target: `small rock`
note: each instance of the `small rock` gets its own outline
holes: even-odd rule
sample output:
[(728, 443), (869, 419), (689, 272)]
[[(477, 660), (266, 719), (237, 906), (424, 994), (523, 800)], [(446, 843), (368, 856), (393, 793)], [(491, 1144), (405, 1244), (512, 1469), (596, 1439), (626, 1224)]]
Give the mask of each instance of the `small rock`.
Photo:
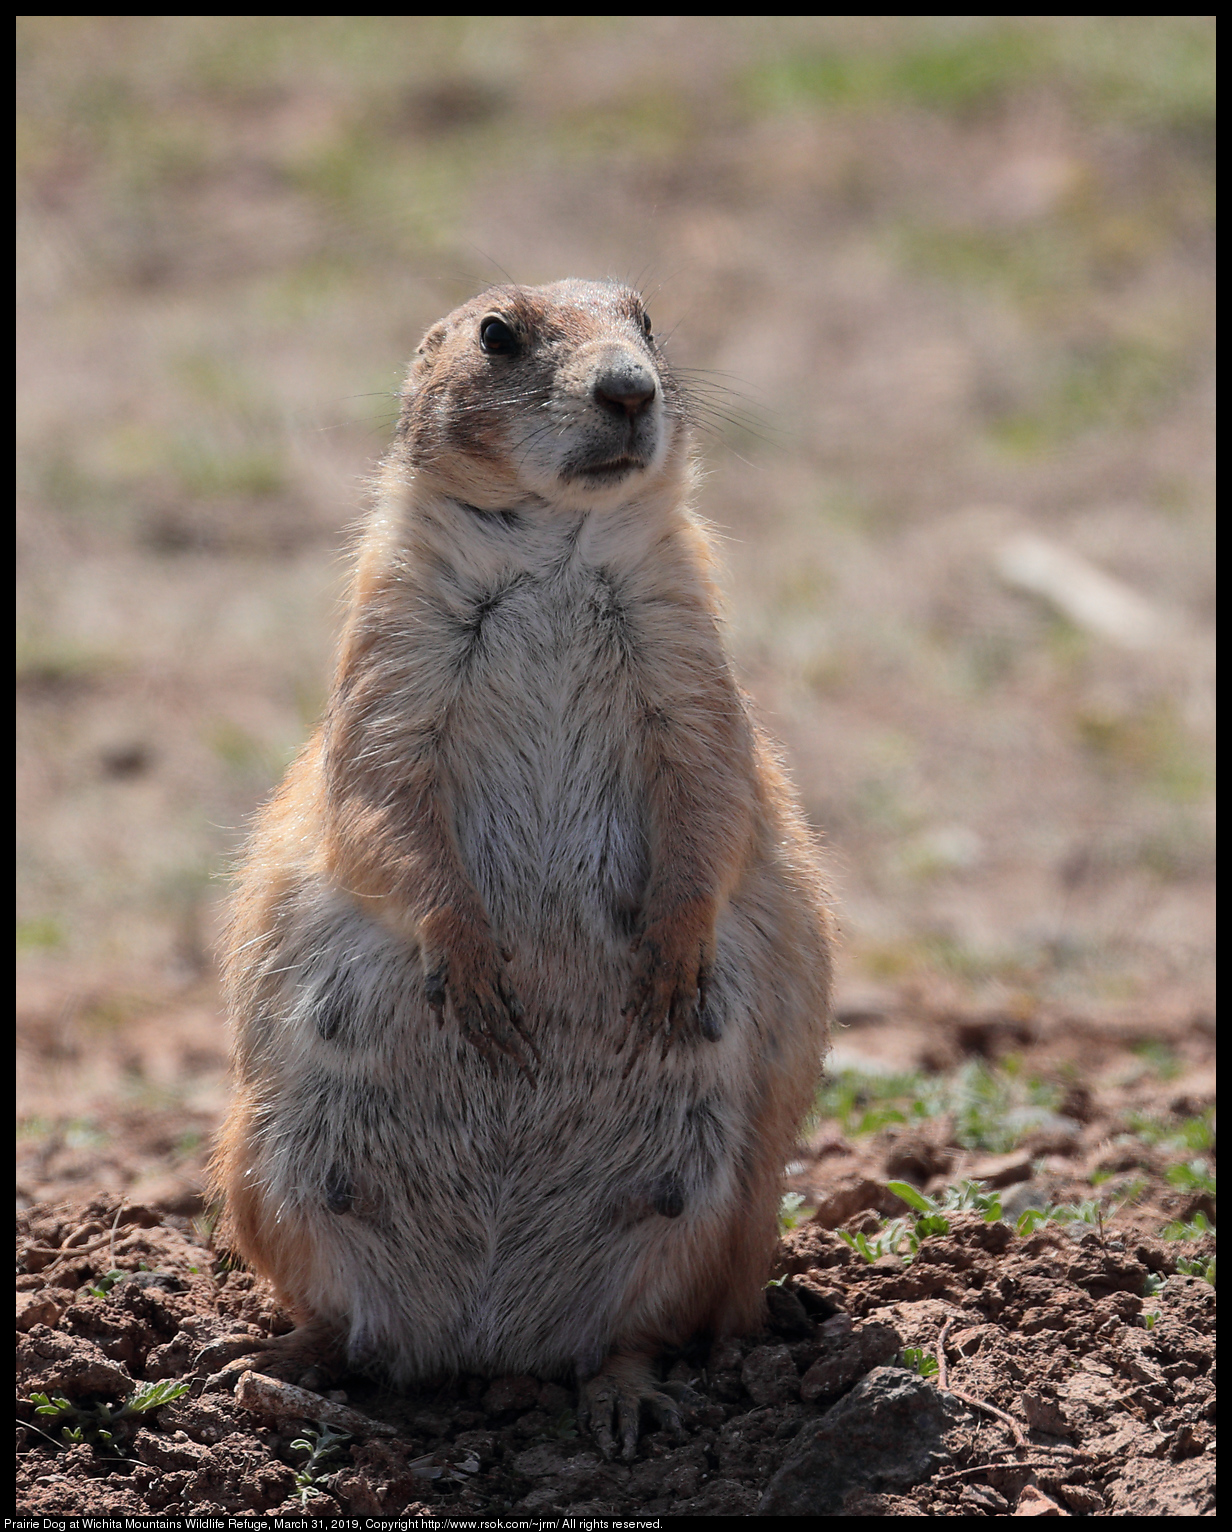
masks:
[(944, 1434), (966, 1416), (958, 1402), (904, 1368), (877, 1367), (813, 1426), (805, 1427), (756, 1508), (759, 1515), (838, 1515), (851, 1492), (900, 1493), (931, 1476), (948, 1457)]
[(1008, 1514), (1009, 1504), (1003, 1496), (989, 1486), (968, 1484), (964, 1487), (959, 1498), (960, 1507), (969, 1514), (986, 1514), (1003, 1515)]
[(744, 1353), (739, 1341), (727, 1338), (716, 1341), (711, 1348), (709, 1359), (709, 1368), (716, 1372), (739, 1371), (742, 1365)]
[(194, 1217), (204, 1212), (205, 1206), (202, 1190), (183, 1175), (171, 1174), (156, 1174), (137, 1183), (143, 1200), (152, 1209), (161, 1210), (157, 1215), (161, 1223), (163, 1213), (170, 1213), (190, 1217)]
[(814, 1331), (814, 1325), (804, 1304), (796, 1292), (784, 1285), (772, 1285), (765, 1289), (771, 1328), (778, 1333), (790, 1339), (810, 1338)]
[(627, 1485), (631, 1471), (624, 1464), (606, 1463), (594, 1452), (581, 1452), (566, 1462), (555, 1478), (563, 1504), (573, 1505), (597, 1497), (608, 1497), (617, 1494)]
[(455, 1437), (453, 1445), (455, 1450), (465, 1456), (474, 1456), (482, 1465), (494, 1461), (497, 1455), (497, 1435), (491, 1431), (478, 1429), (460, 1433)]
[(1023, 1213), (1031, 1209), (1042, 1211), (1049, 1205), (1049, 1187), (1044, 1181), (1037, 1179), (1029, 1179), (1013, 1186), (1002, 1198), (1002, 1217), (1010, 1224), (1016, 1223)]
[(1083, 1251), (1070, 1265), (1067, 1272), (1069, 1281), (1085, 1290), (1097, 1300), (1118, 1292), (1137, 1297), (1143, 1292), (1148, 1270), (1132, 1257), (1116, 1254), (1110, 1245), (1106, 1250), (1097, 1246)]
[(1089, 1486), (1064, 1484), (1059, 1487), (1059, 1492), (1071, 1511), (1077, 1514), (1097, 1514), (1105, 1508), (1105, 1501), (1099, 1491)]
[(691, 1497), (697, 1494), (703, 1468), (696, 1462), (686, 1461), (671, 1469), (663, 1480), (662, 1489), (681, 1498)]
[(498, 1378), (493, 1381), (484, 1394), (481, 1401), (482, 1408), (489, 1413), (501, 1413), (512, 1410), (523, 1411), (533, 1408), (538, 1402), (542, 1385), (538, 1380), (526, 1375), (515, 1375)]
[(194, 1353), (200, 1349), (199, 1342), (186, 1332), (181, 1332), (169, 1343), (154, 1348), (146, 1355), (145, 1378), (153, 1380), (175, 1377), (189, 1370)]
[(1029, 1336), (1048, 1330), (1061, 1330), (1068, 1327), (1069, 1317), (1063, 1309), (1055, 1305), (1029, 1307), (1025, 1312), (1019, 1326), (1020, 1333)]
[(1072, 1435), (1074, 1428), (1065, 1415), (1064, 1408), (1059, 1400), (1037, 1388), (1028, 1388), (1022, 1393), (1020, 1403), (1029, 1428), (1053, 1435)]
[(1027, 1483), (1020, 1492), (1013, 1516), (1065, 1516), (1070, 1514), (1034, 1485)]
[(307, 1420), (322, 1423), (361, 1439), (376, 1436), (394, 1436), (395, 1428), (384, 1422), (374, 1420), (347, 1406), (334, 1403), (317, 1393), (250, 1370), (242, 1372), (235, 1385), (235, 1399), (242, 1408), (260, 1417), (275, 1421), (294, 1421)]
[(1167, 1381), (1161, 1368), (1132, 1347), (1124, 1346), (1119, 1348), (1118, 1357), (1121, 1371), (1134, 1382), (1146, 1384), (1156, 1384), (1166, 1387)]
[(796, 1280), (791, 1289), (812, 1321), (824, 1325), (844, 1312), (844, 1302), (843, 1295), (835, 1289), (824, 1289), (802, 1280)]
[(380, 1516), (384, 1509), (383, 1495), (386, 1486), (372, 1483), (367, 1476), (352, 1469), (344, 1469), (333, 1474), (331, 1481), (331, 1493), (345, 1509), (356, 1515)]
[(1030, 1153), (1017, 1152), (1010, 1154), (986, 1157), (972, 1164), (966, 1173), (970, 1179), (981, 1181), (991, 1188), (998, 1189), (1030, 1180), (1031, 1176), (1032, 1157)]
[(730, 1339), (718, 1340), (712, 1347), (706, 1370), (708, 1389), (714, 1399), (730, 1403), (736, 1402), (740, 1398), (743, 1351), (738, 1342)]
[(16, 1297), (16, 1330), (27, 1331), (37, 1324), (55, 1328), (65, 1306), (58, 1302), (45, 1290), (36, 1292), (17, 1292)]
[[(1114, 1463), (1130, 1459), (1138, 1460), (1160, 1457), (1167, 1449), (1168, 1439), (1147, 1425), (1136, 1420), (1121, 1418), (1108, 1435), (1084, 1440), (1083, 1449), (1096, 1459)], [(1117, 1393), (1115, 1403), (1123, 1406), (1126, 1401)]]
[(789, 1348), (784, 1344), (758, 1346), (745, 1358), (741, 1370), (741, 1380), (745, 1389), (757, 1405), (784, 1404), (800, 1395), (800, 1383)]
[(71, 1399), (97, 1394), (110, 1398), (123, 1398), (134, 1390), (134, 1381), (125, 1365), (110, 1360), (96, 1343), (84, 1337), (66, 1335), (36, 1323), (19, 1343), (17, 1350), (17, 1373), (24, 1390), (66, 1395)]
[(558, 1416), (562, 1411), (572, 1409), (574, 1405), (574, 1394), (563, 1386), (553, 1382), (548, 1382), (541, 1385), (538, 1397), (538, 1405), (552, 1417)]
[(867, 1211), (888, 1215), (897, 1215), (906, 1211), (906, 1204), (881, 1183), (860, 1175), (848, 1175), (838, 1179), (826, 1197), (820, 1201), (811, 1221), (827, 1230), (835, 1229), (857, 1215)]
[(846, 1517), (863, 1516), (924, 1516), (928, 1514), (911, 1497), (878, 1494), (857, 1490), (845, 1500), (841, 1514)]
[(973, 1246), (977, 1249), (995, 1254), (1002, 1253), (1014, 1238), (1013, 1230), (1002, 1220), (989, 1221), (977, 1214), (955, 1214), (950, 1217), (950, 1232), (952, 1237), (964, 1246)]
[(799, 1391), (802, 1400), (809, 1402), (839, 1394), (874, 1368), (887, 1364), (902, 1347), (902, 1338), (892, 1326), (876, 1323), (867, 1323), (842, 1338), (840, 1349), (825, 1354), (811, 1365), (800, 1382)]
[(1142, 1458), (1131, 1459), (1126, 1465), (1123, 1474), (1109, 1486), (1109, 1511), (1114, 1515), (1189, 1517), (1214, 1514), (1215, 1504), (1215, 1463), (1205, 1456), (1176, 1463), (1168, 1463)]
[(692, 1498), (675, 1503), (674, 1514), (678, 1516), (689, 1515), (717, 1517), (722, 1516), (746, 1516), (754, 1514), (757, 1504), (756, 1490), (725, 1477), (719, 1477), (702, 1486), (700, 1493)]
[(338, 1513), (338, 1502), (330, 1495), (315, 1489), (310, 1489), (300, 1498), (289, 1503), (291, 1508), (287, 1514), (297, 1519), (308, 1518), (335, 1518)]
[(990, 1486), (998, 1492), (1006, 1499), (1007, 1503), (1016, 1502), (1024, 1487), (1032, 1478), (1034, 1471), (1029, 1467), (1013, 1462), (1005, 1463), (990, 1463), (985, 1471), (985, 1477)]
[(139, 1461), (165, 1471), (197, 1468), (205, 1459), (208, 1449), (192, 1441), (184, 1430), (178, 1430), (169, 1435), (143, 1427), (137, 1433), (132, 1446), (133, 1454)]
[(117, 1285), (133, 1287), (145, 1290), (155, 1289), (173, 1293), (182, 1293), (189, 1290), (188, 1284), (173, 1273), (146, 1271), (137, 1271), (125, 1275)]
[(886, 1173), (892, 1179), (907, 1181), (922, 1188), (934, 1175), (947, 1174), (953, 1166), (955, 1154), (946, 1147), (936, 1142), (934, 1138), (920, 1131), (902, 1131), (894, 1135), (887, 1150), (884, 1162)]
[(514, 1467), (518, 1473), (529, 1478), (541, 1478), (561, 1473), (568, 1465), (569, 1459), (562, 1445), (555, 1443), (540, 1443), (518, 1454), (514, 1459)]
[(987, 1335), (995, 1335), (996, 1331), (990, 1326), (977, 1326), (963, 1328), (948, 1339), (948, 1349), (962, 1356), (973, 1356), (978, 1353)]

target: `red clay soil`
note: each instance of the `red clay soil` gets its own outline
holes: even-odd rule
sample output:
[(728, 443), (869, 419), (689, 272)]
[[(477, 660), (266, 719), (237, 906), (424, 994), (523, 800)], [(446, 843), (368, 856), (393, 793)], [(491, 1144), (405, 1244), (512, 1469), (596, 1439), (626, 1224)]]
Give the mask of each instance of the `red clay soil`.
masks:
[[(783, 1237), (766, 1334), (697, 1346), (662, 1359), (666, 1378), (683, 1387), (684, 1432), (643, 1434), (634, 1463), (606, 1462), (577, 1423), (569, 1380), (465, 1377), (403, 1395), (366, 1376), (308, 1377), (309, 1394), (239, 1378), (227, 1359), (290, 1325), (262, 1283), (208, 1247), (207, 1221), (106, 1195), (52, 1204), (32, 1200), (18, 1220), (18, 1505), (24, 1513), (260, 1512), (317, 1514), (440, 1513), (751, 1515), (802, 1506), (854, 1515), (1214, 1514), (1214, 1237), (1161, 1238), (1169, 1224), (1199, 1234), (1211, 1200), (1176, 1176), (1177, 1153), (1158, 1126), (1199, 1120), (1210, 1104), (1181, 1088), (1201, 1081), (1214, 1039), (1202, 1024), (1172, 1039), (1187, 1074), (1147, 1069), (1115, 1086), (1098, 1070), (1012, 1152), (996, 1156), (964, 1149), (953, 1113), (863, 1134), (823, 1120), (791, 1170), (812, 1215)], [(952, 1211), (948, 1231), (884, 1250), (888, 1223), (912, 1211), (886, 1187), (894, 1178), (922, 1187), (933, 1202), (974, 1169), (1000, 1188), (1003, 1218)], [(906, 1389), (915, 1423), (925, 1394), (944, 1408), (915, 1468), (893, 1434), (893, 1408)], [(1084, 1206), (1088, 1217), (1015, 1231), (1020, 1207)], [(974, 1037), (972, 1018), (930, 1019), (930, 1035), (956, 1050)], [(180, 1396), (144, 1412), (119, 1413), (156, 1383), (186, 1385)], [(25, 1162), (60, 1189), (55, 1144)], [(841, 1425), (848, 1443), (838, 1482), (825, 1434)], [(1027, 1061), (1054, 1057), (1062, 1042), (1042, 1035), (1026, 1047)], [(1135, 1060), (1132, 1039), (1104, 1040), (1108, 1057)], [(36, 1395), (68, 1401), (59, 1415), (39, 1414)], [(878, 1443), (878, 1421), (890, 1421), (890, 1450)]]

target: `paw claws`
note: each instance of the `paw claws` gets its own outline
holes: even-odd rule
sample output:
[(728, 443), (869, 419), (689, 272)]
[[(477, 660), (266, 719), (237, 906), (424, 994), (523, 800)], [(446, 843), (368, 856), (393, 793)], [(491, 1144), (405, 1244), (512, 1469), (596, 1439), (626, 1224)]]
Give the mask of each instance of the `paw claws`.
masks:
[[(481, 954), (480, 962), (466, 965), (439, 961), (425, 974), (425, 999), (438, 1026), (444, 1027), (447, 1004), (466, 1043), (475, 1049), (494, 1076), (499, 1077), (499, 1055), (503, 1055), (515, 1064), (533, 1087), (537, 1082), (535, 1067), (542, 1063), (537, 1046), (525, 1030), (525, 1010), (508, 977), (495, 959), (485, 962)], [(506, 962), (513, 958), (512, 949), (494, 949)]]
[(609, 1461), (618, 1455), (628, 1463), (636, 1458), (643, 1404), (649, 1410), (657, 1425), (681, 1438), (685, 1433), (678, 1404), (661, 1387), (652, 1383), (648, 1372), (639, 1365), (631, 1372), (621, 1367), (620, 1359), (614, 1359), (617, 1370), (603, 1372), (580, 1386), (577, 1413), (579, 1424), (590, 1432), (602, 1456)]

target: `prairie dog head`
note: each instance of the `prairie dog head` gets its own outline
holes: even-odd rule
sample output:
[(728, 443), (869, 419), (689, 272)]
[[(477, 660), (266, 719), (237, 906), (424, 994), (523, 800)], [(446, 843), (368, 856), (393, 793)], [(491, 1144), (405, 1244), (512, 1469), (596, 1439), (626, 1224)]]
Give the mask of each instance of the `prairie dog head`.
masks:
[(684, 462), (685, 438), (677, 387), (654, 340), (651, 322), (639, 294), (619, 284), (567, 280), (536, 288), (507, 285), (490, 288), (432, 327), (421, 342), (407, 380), (398, 432), (401, 447), (415, 473), (432, 478), (448, 493), (488, 511), (533, 501), (564, 510), (601, 508), (629, 500)]

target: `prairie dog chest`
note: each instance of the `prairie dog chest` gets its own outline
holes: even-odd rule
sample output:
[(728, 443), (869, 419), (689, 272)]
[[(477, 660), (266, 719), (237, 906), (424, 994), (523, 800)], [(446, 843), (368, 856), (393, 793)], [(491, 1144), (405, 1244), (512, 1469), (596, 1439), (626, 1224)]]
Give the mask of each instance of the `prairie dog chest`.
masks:
[(543, 530), (510, 517), (494, 526), (490, 516), (467, 529), (489, 557), (458, 560), (435, 581), (433, 620), (454, 681), (442, 738), (443, 761), (454, 788), (455, 827), (468, 871), (495, 906), (538, 902), (546, 909), (556, 898), (600, 905), (606, 913), (635, 905), (646, 876), (639, 674), (648, 646), (638, 579), (602, 533), (579, 517)]

